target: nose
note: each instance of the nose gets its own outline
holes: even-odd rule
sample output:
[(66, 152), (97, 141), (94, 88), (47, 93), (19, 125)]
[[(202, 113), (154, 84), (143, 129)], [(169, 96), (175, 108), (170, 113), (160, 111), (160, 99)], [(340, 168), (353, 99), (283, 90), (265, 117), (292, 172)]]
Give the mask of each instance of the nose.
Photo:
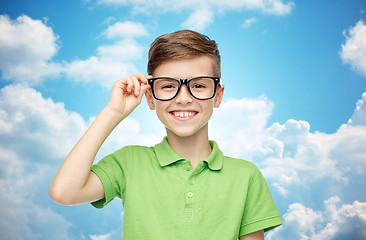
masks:
[(182, 85), (180, 90), (175, 98), (176, 103), (185, 104), (191, 103), (193, 99), (186, 85)]

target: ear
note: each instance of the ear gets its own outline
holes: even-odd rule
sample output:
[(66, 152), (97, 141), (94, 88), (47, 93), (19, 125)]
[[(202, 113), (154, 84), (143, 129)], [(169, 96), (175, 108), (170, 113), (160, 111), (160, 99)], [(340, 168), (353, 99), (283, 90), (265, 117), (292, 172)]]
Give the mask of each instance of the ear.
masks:
[(217, 108), (219, 107), (222, 101), (223, 97), (224, 89), (224, 85), (219, 85), (217, 90), (215, 98), (214, 107)]
[(152, 94), (152, 90), (150, 89), (149, 89), (145, 92), (145, 96), (150, 109), (151, 110), (155, 110), (155, 101)]

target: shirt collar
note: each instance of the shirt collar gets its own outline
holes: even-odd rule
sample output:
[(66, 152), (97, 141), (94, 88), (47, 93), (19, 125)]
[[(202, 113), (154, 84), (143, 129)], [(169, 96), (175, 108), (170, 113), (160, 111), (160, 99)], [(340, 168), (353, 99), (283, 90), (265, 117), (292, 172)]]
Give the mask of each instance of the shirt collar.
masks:
[[(163, 141), (160, 143), (155, 145), (154, 149), (159, 163), (162, 167), (164, 167), (180, 160), (184, 160), (184, 158), (174, 151), (168, 143), (166, 137), (164, 137)], [(216, 142), (211, 140), (210, 142), (209, 140), (212, 150), (212, 151), (208, 158), (207, 158), (203, 161), (207, 163), (209, 168), (212, 170), (219, 170), (222, 168), (223, 162), (223, 154), (219, 148), (218, 147)]]

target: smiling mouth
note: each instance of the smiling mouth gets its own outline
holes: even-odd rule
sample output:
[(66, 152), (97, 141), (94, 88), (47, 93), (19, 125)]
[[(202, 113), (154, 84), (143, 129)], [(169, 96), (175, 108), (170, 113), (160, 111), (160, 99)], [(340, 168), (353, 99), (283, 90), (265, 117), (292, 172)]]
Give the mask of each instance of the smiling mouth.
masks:
[(199, 112), (191, 111), (171, 111), (173, 112), (169, 112), (176, 117), (183, 118), (188, 118), (193, 116)]

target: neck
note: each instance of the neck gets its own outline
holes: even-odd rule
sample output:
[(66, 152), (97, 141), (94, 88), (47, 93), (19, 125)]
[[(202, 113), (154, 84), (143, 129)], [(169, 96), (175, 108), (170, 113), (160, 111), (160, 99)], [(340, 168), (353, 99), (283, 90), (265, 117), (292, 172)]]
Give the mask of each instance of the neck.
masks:
[(207, 158), (210, 154), (212, 150), (209, 143), (208, 134), (208, 129), (207, 124), (201, 130), (195, 134), (190, 136), (182, 137), (175, 135), (174, 133), (167, 129), (167, 139), (169, 144), (179, 155), (188, 160), (195, 166), (198, 162)]

